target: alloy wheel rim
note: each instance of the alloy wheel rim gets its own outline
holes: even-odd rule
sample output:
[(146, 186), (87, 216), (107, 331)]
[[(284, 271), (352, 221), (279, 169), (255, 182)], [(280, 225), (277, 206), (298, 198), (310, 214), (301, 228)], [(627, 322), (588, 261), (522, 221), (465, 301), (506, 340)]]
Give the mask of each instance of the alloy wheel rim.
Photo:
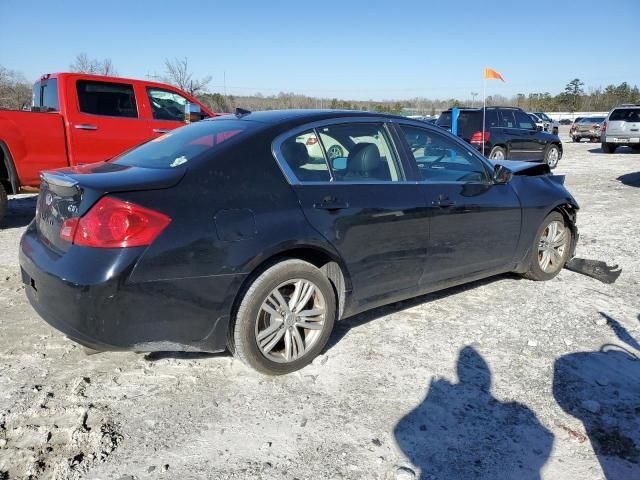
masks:
[(337, 158), (342, 155), (342, 151), (341, 150), (338, 146), (334, 145), (335, 146), (330, 147), (328, 152), (329, 159), (334, 160), (332, 159)]
[(496, 151), (492, 153), (491, 158), (495, 160), (504, 160), (504, 156), (505, 157), (502, 151), (500, 150), (496, 150)]
[(538, 262), (541, 269), (547, 273), (553, 273), (559, 270), (562, 266), (569, 236), (567, 227), (560, 221), (554, 220), (547, 225), (540, 238), (538, 250)]
[(306, 355), (319, 340), (324, 329), (326, 317), (326, 303), (321, 291), (313, 282), (305, 279), (292, 279), (281, 284), (272, 290), (262, 303), (256, 319), (255, 330), (255, 337), (260, 351), (267, 359), (279, 363), (289, 363), (299, 359)]
[(557, 164), (558, 160), (558, 151), (556, 148), (552, 148), (549, 153), (548, 160), (548, 165), (550, 166), (554, 166)]

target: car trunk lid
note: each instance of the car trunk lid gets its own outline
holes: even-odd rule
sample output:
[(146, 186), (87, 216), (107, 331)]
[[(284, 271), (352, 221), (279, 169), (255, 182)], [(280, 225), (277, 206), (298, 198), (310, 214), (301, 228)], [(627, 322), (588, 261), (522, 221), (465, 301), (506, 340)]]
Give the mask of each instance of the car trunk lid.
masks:
[(40, 191), (36, 208), (36, 228), (39, 236), (45, 244), (58, 253), (65, 253), (72, 245), (59, 237), (65, 220), (84, 215), (100, 198), (107, 194), (128, 191), (164, 189), (174, 186), (180, 181), (186, 172), (186, 168), (162, 169), (145, 168), (120, 165), (107, 162), (79, 166), (42, 173)]

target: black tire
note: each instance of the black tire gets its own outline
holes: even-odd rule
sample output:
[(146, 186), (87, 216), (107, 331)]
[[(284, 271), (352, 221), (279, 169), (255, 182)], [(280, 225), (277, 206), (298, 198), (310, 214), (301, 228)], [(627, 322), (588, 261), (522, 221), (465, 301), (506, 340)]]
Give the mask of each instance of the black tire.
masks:
[[(310, 263), (294, 259), (288, 259), (275, 264), (268, 268), (256, 278), (245, 292), (235, 316), (235, 321), (229, 336), (229, 350), (246, 365), (262, 373), (269, 375), (282, 375), (301, 369), (312, 361), (324, 348), (331, 334), (336, 317), (336, 300), (333, 288), (329, 280), (320, 270)], [(303, 279), (311, 282), (318, 288), (324, 300), (325, 313), (324, 326), (309, 349), (298, 359), (285, 362), (278, 362), (270, 359), (263, 353), (258, 345), (256, 330), (262, 305), (270, 294), (281, 285), (295, 279)], [(283, 324), (281, 328), (286, 329)]]
[[(530, 259), (529, 268), (523, 275), (525, 278), (536, 281), (545, 281), (554, 278), (563, 268), (568, 258), (573, 240), (573, 234), (569, 226), (561, 213), (555, 211), (546, 216), (540, 226), (533, 241)], [(547, 271), (543, 270), (540, 264), (539, 247), (542, 236), (552, 222), (561, 222), (564, 226), (567, 233), (563, 252), (561, 260), (552, 271)]]
[[(561, 155), (559, 147), (555, 144), (548, 144), (545, 150), (544, 157), (544, 162), (548, 165), (550, 169), (554, 169), (558, 165)], [(554, 154), (555, 151), (555, 156)]]
[(616, 145), (608, 143), (601, 143), (601, 148), (603, 153), (611, 154), (614, 153), (616, 148), (617, 148)]
[(553, 135), (556, 135), (557, 136), (559, 132), (558, 127), (553, 127), (552, 131)]
[(581, 140), (581, 138), (580, 137), (572, 136), (572, 141), (575, 142), (579, 143)]
[(494, 146), (491, 150), (488, 157), (490, 159), (496, 159), (495, 157), (496, 155), (500, 155), (503, 157), (499, 159), (506, 159), (507, 157), (506, 149), (502, 147), (498, 146)]
[(7, 192), (1, 182), (0, 184), (0, 221), (2, 221), (6, 214), (8, 202)]

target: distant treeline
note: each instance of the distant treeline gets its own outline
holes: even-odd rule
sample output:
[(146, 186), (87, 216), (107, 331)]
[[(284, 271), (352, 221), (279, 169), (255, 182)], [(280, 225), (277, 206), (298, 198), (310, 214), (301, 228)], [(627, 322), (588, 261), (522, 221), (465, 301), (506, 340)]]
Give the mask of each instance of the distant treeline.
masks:
[[(188, 67), (187, 59), (165, 60), (166, 68), (164, 75), (152, 75), (151, 77), (177, 86), (191, 93), (216, 112), (233, 112), (237, 106), (249, 110), (320, 108), (363, 110), (401, 114), (436, 115), (452, 106), (481, 106), (482, 100), (478, 98), (474, 100), (453, 98), (438, 100), (418, 97), (406, 100), (346, 100), (335, 98), (317, 98), (294, 93), (282, 92), (276, 95), (265, 96), (260, 93), (248, 96), (225, 95), (221, 93), (209, 92), (207, 86), (211, 78), (193, 79)], [(609, 85), (605, 87), (590, 88), (585, 93), (583, 82), (576, 78), (566, 85), (564, 91), (556, 95), (547, 92), (525, 94), (521, 93), (511, 97), (496, 95), (487, 97), (487, 105), (516, 106), (529, 111), (564, 112), (585, 111), (606, 111), (621, 103), (640, 103), (640, 91), (637, 85), (632, 86), (625, 82), (618, 85)], [(0, 108), (18, 109), (28, 107), (31, 102), (31, 85), (21, 73), (8, 69), (0, 65)], [(91, 73), (109, 74), (116, 71), (110, 59), (100, 61), (91, 59), (85, 54), (80, 54), (70, 66), (70, 70)]]

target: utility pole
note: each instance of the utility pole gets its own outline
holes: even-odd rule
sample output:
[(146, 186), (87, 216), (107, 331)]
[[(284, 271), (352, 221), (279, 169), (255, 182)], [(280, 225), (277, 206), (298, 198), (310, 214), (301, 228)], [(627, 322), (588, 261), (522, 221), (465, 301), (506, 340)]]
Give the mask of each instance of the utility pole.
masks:
[(472, 107), (475, 107), (475, 99), (478, 95), (478, 93), (476, 92), (472, 92), (470, 93), (472, 97)]

